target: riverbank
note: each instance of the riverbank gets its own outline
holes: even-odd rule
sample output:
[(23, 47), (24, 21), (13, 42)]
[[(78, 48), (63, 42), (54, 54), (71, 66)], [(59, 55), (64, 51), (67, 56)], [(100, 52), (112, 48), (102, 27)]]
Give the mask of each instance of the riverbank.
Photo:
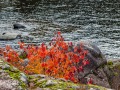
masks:
[[(106, 66), (112, 70), (116, 69), (116, 71), (112, 72), (109, 73), (113, 73), (117, 75), (111, 76), (112, 78), (110, 79), (111, 85), (111, 87), (112, 89), (110, 89), (97, 85), (93, 85), (77, 84), (73, 83), (69, 81), (67, 81), (63, 79), (56, 79), (52, 77), (50, 77), (43, 75), (39, 74), (31, 75), (27, 75), (20, 71), (14, 67), (3, 61), (0, 67), (0, 88), (2, 88), (2, 90), (16, 89), (19, 90), (59, 90), (57, 89), (62, 90), (69, 90), (67, 89), (72, 90), (112, 90), (113, 89), (118, 90), (120, 89), (120, 84), (118, 83), (120, 79), (118, 78), (120, 75), (120, 69), (119, 71), (120, 64), (120, 60), (119, 60), (115, 62), (109, 62), (104, 66)], [(118, 63), (119, 61), (119, 65)], [(117, 62), (117, 66), (116, 64)], [(6, 83), (7, 81), (7, 85)]]
[[(120, 88), (120, 66), (120, 60), (106, 60), (106, 58), (105, 57), (97, 46), (89, 42), (79, 42), (79, 44), (77, 44), (78, 48), (81, 44), (82, 43), (81, 49), (83, 46), (86, 51), (87, 49), (87, 54), (86, 54), (84, 62), (82, 62), (82, 64), (85, 64), (84, 68), (80, 68), (81, 72), (80, 72), (76, 74), (79, 81), (77, 84), (73, 84), (73, 83), (64, 79), (60, 79), (52, 77), (39, 74), (26, 75), (25, 73), (18, 70), (17, 68), (21, 69), (21, 66), (16, 66), (20, 62), (21, 58), (23, 59), (22, 63), (19, 65), (26, 65), (26, 64), (30, 66), (30, 60), (28, 59), (27, 59), (26, 55), (28, 52), (25, 53), (25, 50), (24, 52), (19, 52), (19, 55), (17, 59), (13, 58), (5, 60), (4, 58), (1, 58), (0, 63), (0, 78), (2, 85), (1, 83), (1, 88), (5, 88), (3, 84), (7, 82), (12, 82), (9, 86), (8, 84), (8, 88), (23, 88), (26, 90), (33, 90), (33, 89), (37, 90), (36, 88), (41, 88), (44, 90), (43, 88), (47, 88), (52, 90), (63, 89), (79, 90), (82, 87), (83, 90), (87, 90), (86, 88), (90, 89), (91, 90), (90, 88), (97, 88), (100, 90), (110, 90), (106, 88), (109, 88), (119, 90)], [(16, 64), (13, 64), (16, 68), (9, 64), (10, 63), (15, 63), (16, 61)], [(70, 46), (68, 50), (74, 50)], [(8, 50), (7, 52), (9, 53), (9, 49), (10, 47), (5, 48)], [(36, 49), (32, 51), (34, 52), (38, 52)], [(10, 52), (14, 51), (11, 48)], [(88, 59), (88, 62), (86, 62), (85, 63), (86, 59)], [(29, 62), (29, 63), (26, 63), (26, 59)], [(13, 79), (17, 79), (17, 81), (12, 80)], [(27, 50), (27, 46), (26, 49), (25, 48), (23, 49)], [(87, 85), (89, 84), (94, 84), (92, 85)], [(98, 85), (99, 86), (94, 86), (94, 85)], [(41, 69), (38, 67), (39, 68), (38, 71)], [(22, 69), (24, 71), (25, 68)], [(14, 57), (13, 53), (12, 56)], [(30, 69), (32, 67), (29, 67), (29, 68)], [(9, 79), (6, 81), (4, 80)], [(21, 44), (19, 45), (24, 45), (22, 44)], [(76, 50), (79, 51), (79, 49)], [(4, 54), (7, 55), (7, 54), (8, 53)], [(33, 62), (32, 62), (33, 64), (35, 63)], [(81, 64), (80, 62), (79, 66)], [(19, 60), (17, 61), (14, 60)], [(38, 48), (37, 46), (36, 48)], [(16, 53), (15, 55), (17, 55)], [(61, 55), (60, 53), (59, 55)], [(36, 60), (35, 58), (34, 60)], [(40, 61), (39, 63), (41, 63)], [(72, 43), (71, 44), (72, 46)], [(29, 48), (30, 50), (30, 47)], [(2, 51), (1, 52), (2, 54)], [(12, 79), (11, 78), (12, 76)], [(10, 86), (11, 85), (13, 86)], [(72, 87), (69, 87), (70, 86)]]

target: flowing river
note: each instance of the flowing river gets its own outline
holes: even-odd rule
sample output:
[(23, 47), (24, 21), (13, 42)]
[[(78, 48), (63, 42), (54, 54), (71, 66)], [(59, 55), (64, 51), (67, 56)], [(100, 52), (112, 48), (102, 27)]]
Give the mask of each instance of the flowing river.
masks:
[[(55, 31), (59, 29), (59, 30), (64, 33), (62, 34), (64, 37), (66, 41), (72, 41), (74, 42), (82, 40), (92, 42), (97, 45), (106, 56), (107, 59), (120, 59), (120, 1), (118, 0), (63, 0), (65, 1), (57, 0), (0, 0), (0, 32), (4, 32), (5, 31), (21, 33), (25, 36), (30, 35), (28, 36), (34, 37), (33, 42), (39, 43), (43, 42), (47, 42), (51, 40), (53, 36)], [(8, 44), (9, 45), (17, 45), (17, 42), (21, 39), (16, 39), (14, 40), (0, 40), (0, 46), (2, 47)], [(24, 29), (14, 30), (13, 28), (13, 24), (15, 23), (23, 23), (27, 28), (23, 30)], [(28, 40), (25, 37), (26, 41)]]

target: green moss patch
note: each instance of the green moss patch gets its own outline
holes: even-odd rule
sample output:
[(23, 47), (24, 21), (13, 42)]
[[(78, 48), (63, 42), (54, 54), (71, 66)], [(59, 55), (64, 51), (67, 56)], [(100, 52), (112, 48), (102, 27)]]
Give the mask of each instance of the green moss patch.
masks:
[(7, 72), (11, 78), (19, 81), (19, 87), (20, 85), (23, 89), (23, 90), (27, 88), (27, 86), (24, 82), (20, 80), (21, 74), (20, 73), (22, 72), (17, 69), (15, 69), (15, 71), (13, 66), (10, 66), (10, 68), (5, 70), (5, 72)]
[[(7, 72), (11, 78), (12, 78), (19, 81), (19, 87), (20, 85), (23, 89), (21, 90), (27, 90), (25, 89), (32, 90), (33, 90), (39, 87), (40, 88), (49, 88), (51, 90), (59, 90), (57, 89), (66, 90), (89, 90), (91, 88), (98, 90), (108, 90), (105, 88), (100, 86), (94, 85), (90, 85), (78, 84), (68, 81), (63, 81), (58, 79), (54, 79), (39, 77), (40, 76), (36, 77), (28, 75), (28, 77), (27, 75), (29, 83), (33, 83), (33, 86), (32, 87), (28, 87), (24, 82), (20, 80), (21, 76), (21, 71), (18, 71), (20, 70), (14, 68), (14, 67), (10, 65), (10, 68), (6, 69), (5, 68), (5, 72)], [(48, 80), (52, 80), (55, 84), (47, 85), (46, 84)], [(107, 64), (110, 66), (114, 65), (110, 62), (110, 63)]]
[(53, 79), (55, 80), (51, 80), (57, 84), (50, 85), (46, 85), (47, 81), (50, 80), (52, 79), (50, 79), (46, 80), (48, 79), (43, 80), (39, 81), (41, 80), (33, 79), (34, 85), (34, 87), (32, 87), (33, 90), (38, 87), (41, 88), (49, 88), (51, 90), (55, 90), (59, 89), (64, 90), (89, 90), (91, 88), (98, 90), (108, 90), (105, 88), (100, 86), (92, 85), (76, 84), (77, 83), (68, 82), (57, 80)]

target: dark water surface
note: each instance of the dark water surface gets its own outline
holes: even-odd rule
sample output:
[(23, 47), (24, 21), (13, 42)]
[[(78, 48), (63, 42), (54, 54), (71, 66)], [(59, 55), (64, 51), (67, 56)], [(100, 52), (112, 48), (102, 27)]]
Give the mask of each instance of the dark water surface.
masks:
[[(60, 28), (63, 33), (63, 35), (67, 41), (71, 41), (75, 42), (81, 40), (90, 41), (96, 44), (106, 56), (109, 59), (120, 59), (120, 1), (118, 0), (66, 0), (62, 1), (58, 0), (11, 0), (0, 0), (0, 31), (8, 31), (12, 32), (12, 31), (16, 32), (21, 33), (24, 35), (28, 35), (29, 33), (40, 32), (39, 34), (34, 35), (35, 39), (32, 41), (36, 42), (49, 41), (53, 35), (53, 33), (56, 29)], [(23, 23), (27, 25), (27, 29), (23, 30), (14, 30), (12, 25), (17, 22)], [(3, 46), (7, 44), (15, 45), (19, 40), (20, 39), (15, 39), (17, 40), (7, 41), (0, 41), (0, 45)]]

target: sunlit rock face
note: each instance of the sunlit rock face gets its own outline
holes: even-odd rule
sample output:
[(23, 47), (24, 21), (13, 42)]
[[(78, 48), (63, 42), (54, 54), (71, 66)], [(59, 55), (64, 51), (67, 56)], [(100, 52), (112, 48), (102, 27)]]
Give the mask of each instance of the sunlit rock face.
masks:
[(12, 40), (17, 38), (18, 35), (19, 37), (19, 33), (11, 32), (3, 32), (1, 33), (0, 34), (0, 40)]

